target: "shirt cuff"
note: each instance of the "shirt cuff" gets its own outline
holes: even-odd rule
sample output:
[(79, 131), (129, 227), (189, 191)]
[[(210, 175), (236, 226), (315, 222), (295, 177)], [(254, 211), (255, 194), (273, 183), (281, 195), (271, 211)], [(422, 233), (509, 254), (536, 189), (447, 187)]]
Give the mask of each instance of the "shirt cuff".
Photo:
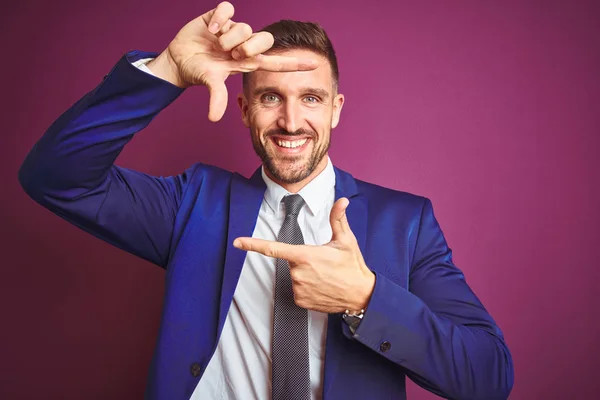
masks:
[(150, 61), (154, 59), (155, 58), (145, 58), (136, 61), (132, 63), (132, 65), (145, 72), (153, 76), (157, 76), (145, 65)]

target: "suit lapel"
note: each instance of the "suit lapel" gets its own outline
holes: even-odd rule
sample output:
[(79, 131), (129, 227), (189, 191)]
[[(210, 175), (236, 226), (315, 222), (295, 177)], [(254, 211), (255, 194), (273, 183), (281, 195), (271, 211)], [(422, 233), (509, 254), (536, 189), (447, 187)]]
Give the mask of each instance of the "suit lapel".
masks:
[[(367, 214), (368, 206), (366, 198), (360, 194), (355, 180), (351, 175), (339, 169), (335, 168), (336, 177), (335, 200), (344, 197), (348, 198), (350, 202), (346, 212), (350, 227), (356, 237), (361, 251), (366, 261), (366, 250)], [(346, 353), (345, 346), (348, 341), (342, 332), (342, 326), (343, 322), (340, 314), (329, 314), (328, 321), (328, 327), (326, 343), (325, 368), (323, 393), (325, 399), (329, 389), (337, 374), (342, 357)]]
[[(233, 175), (231, 187), (227, 242), (222, 289), (220, 303), (218, 335), (221, 333), (245, 259), (246, 253), (233, 247), (233, 240), (239, 236), (251, 237), (254, 230), (266, 187), (259, 168), (249, 180), (238, 174)], [(351, 175), (334, 167), (336, 175), (335, 201), (344, 196), (350, 200), (346, 213), (351, 228), (356, 237), (363, 256), (366, 256), (367, 211), (368, 207), (366, 198), (358, 192), (356, 182)], [(324, 385), (323, 392), (325, 396), (336, 376), (343, 356), (346, 352), (345, 347), (347, 340), (342, 332), (342, 323), (341, 314), (330, 314), (328, 318), (328, 330), (326, 342)]]
[(367, 222), (367, 200), (359, 191), (355, 180), (350, 174), (336, 168), (335, 167), (336, 177), (335, 198), (336, 202), (340, 198), (345, 197), (350, 200), (346, 213), (350, 226), (357, 239), (361, 252), (365, 254)]
[(260, 167), (249, 180), (238, 174), (233, 175), (231, 186), (227, 241), (227, 245), (223, 276), (223, 284), (221, 293), (218, 330), (219, 335), (224, 324), (245, 259), (246, 252), (233, 247), (234, 239), (241, 236), (251, 238), (256, 224), (261, 204), (263, 200), (266, 187), (261, 175)]

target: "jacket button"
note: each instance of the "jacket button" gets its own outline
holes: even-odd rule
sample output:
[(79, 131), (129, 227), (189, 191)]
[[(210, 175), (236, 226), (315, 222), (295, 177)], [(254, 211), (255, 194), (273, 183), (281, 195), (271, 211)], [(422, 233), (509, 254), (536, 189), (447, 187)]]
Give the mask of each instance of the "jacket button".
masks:
[(380, 344), (380, 349), (382, 352), (386, 352), (391, 348), (391, 344), (387, 341), (385, 341)]
[(199, 363), (193, 363), (190, 368), (190, 373), (191, 371), (192, 376), (196, 377), (200, 376), (201, 371), (201, 367)]

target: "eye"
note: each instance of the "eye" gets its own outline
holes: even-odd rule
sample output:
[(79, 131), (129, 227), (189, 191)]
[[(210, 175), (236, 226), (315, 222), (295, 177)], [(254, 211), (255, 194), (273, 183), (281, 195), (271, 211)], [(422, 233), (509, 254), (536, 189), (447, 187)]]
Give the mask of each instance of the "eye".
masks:
[(279, 101), (280, 100), (279, 97), (273, 94), (266, 94), (262, 96), (262, 101), (268, 103), (275, 103)]
[(315, 103), (319, 102), (319, 99), (317, 97), (313, 96), (307, 96), (303, 99), (307, 102), (310, 103)]

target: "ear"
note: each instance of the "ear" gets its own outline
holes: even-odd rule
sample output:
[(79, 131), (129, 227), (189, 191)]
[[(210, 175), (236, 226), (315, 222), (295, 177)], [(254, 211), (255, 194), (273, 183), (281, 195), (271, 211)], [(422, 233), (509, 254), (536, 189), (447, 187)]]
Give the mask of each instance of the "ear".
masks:
[(248, 102), (244, 94), (245, 93), (240, 93), (237, 95), (237, 99), (239, 107), (240, 107), (242, 120), (246, 128), (249, 128), (248, 107)]
[(337, 95), (336, 95), (333, 101), (333, 111), (331, 125), (331, 129), (335, 128), (338, 124), (340, 119), (340, 115), (345, 101), (345, 98), (343, 94), (339, 94)]

